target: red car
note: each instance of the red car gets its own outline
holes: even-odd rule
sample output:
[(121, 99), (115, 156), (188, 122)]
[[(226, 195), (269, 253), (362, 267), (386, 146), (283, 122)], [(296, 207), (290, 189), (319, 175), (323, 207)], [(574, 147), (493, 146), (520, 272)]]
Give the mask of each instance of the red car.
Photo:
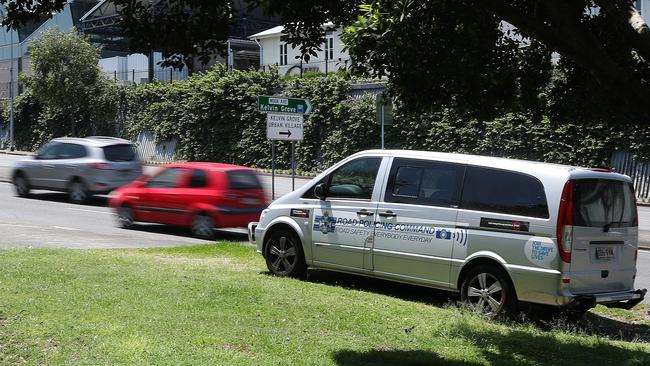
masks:
[(153, 176), (145, 175), (132, 183), (117, 189), (110, 194), (109, 206), (116, 210), (120, 226), (130, 228), (137, 222), (149, 222), (166, 224), (190, 228), (195, 236), (206, 239), (213, 238), (215, 228), (230, 227), (246, 227), (249, 222), (258, 220), (261, 212), (267, 205), (264, 191), (253, 169), (239, 166), (214, 163), (183, 163), (162, 166)]

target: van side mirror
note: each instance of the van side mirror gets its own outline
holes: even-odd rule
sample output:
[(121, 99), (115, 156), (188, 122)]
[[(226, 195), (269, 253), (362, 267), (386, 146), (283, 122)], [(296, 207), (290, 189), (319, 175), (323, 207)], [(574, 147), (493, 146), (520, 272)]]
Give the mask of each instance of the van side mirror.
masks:
[(325, 183), (318, 183), (314, 188), (314, 196), (319, 199), (321, 200), (325, 200), (326, 196), (326, 187)]

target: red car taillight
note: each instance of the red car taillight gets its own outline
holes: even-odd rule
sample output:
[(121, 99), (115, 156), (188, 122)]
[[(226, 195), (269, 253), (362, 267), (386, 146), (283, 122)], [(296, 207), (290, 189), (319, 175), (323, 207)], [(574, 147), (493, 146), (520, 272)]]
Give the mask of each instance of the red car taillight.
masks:
[(562, 193), (557, 222), (557, 244), (561, 259), (567, 263), (571, 263), (571, 254), (573, 235), (573, 205), (574, 207), (573, 198), (573, 182), (570, 180), (565, 183)]

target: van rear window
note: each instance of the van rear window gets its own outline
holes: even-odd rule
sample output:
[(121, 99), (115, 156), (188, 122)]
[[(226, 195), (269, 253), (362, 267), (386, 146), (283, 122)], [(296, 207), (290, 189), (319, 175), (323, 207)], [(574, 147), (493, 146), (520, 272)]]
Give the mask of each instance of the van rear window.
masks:
[(526, 216), (538, 218), (549, 218), (548, 206), (543, 185), (538, 179), (528, 175), (516, 172), (483, 167), (469, 166), (466, 173), (460, 206), (461, 209), (484, 211), (504, 214)]
[(228, 171), (227, 173), (229, 181), (229, 189), (261, 189), (262, 187), (260, 182), (256, 175), (253, 171), (247, 170), (236, 170), (232, 171)]
[(106, 146), (102, 148), (104, 153), (105, 158), (109, 161), (120, 162), (132, 161), (136, 160), (137, 155), (135, 149), (132, 145), (126, 144), (120, 144), (114, 145)]
[(602, 179), (580, 179), (574, 181), (574, 186), (573, 199), (574, 205), (573, 222), (575, 226), (592, 227), (628, 227), (637, 226), (637, 218), (636, 201), (633, 187), (631, 183), (621, 181)]

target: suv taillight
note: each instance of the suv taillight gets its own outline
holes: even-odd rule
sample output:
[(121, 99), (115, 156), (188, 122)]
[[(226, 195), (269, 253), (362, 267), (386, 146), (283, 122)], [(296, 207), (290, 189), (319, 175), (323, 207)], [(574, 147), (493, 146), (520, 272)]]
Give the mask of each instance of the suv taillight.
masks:
[(100, 170), (111, 170), (112, 168), (109, 164), (97, 162), (93, 163), (91, 163), (90, 166), (92, 168)]
[(573, 182), (570, 180), (565, 183), (562, 193), (558, 215), (557, 228), (557, 244), (561, 259), (567, 263), (571, 263), (571, 255), (573, 235)]

